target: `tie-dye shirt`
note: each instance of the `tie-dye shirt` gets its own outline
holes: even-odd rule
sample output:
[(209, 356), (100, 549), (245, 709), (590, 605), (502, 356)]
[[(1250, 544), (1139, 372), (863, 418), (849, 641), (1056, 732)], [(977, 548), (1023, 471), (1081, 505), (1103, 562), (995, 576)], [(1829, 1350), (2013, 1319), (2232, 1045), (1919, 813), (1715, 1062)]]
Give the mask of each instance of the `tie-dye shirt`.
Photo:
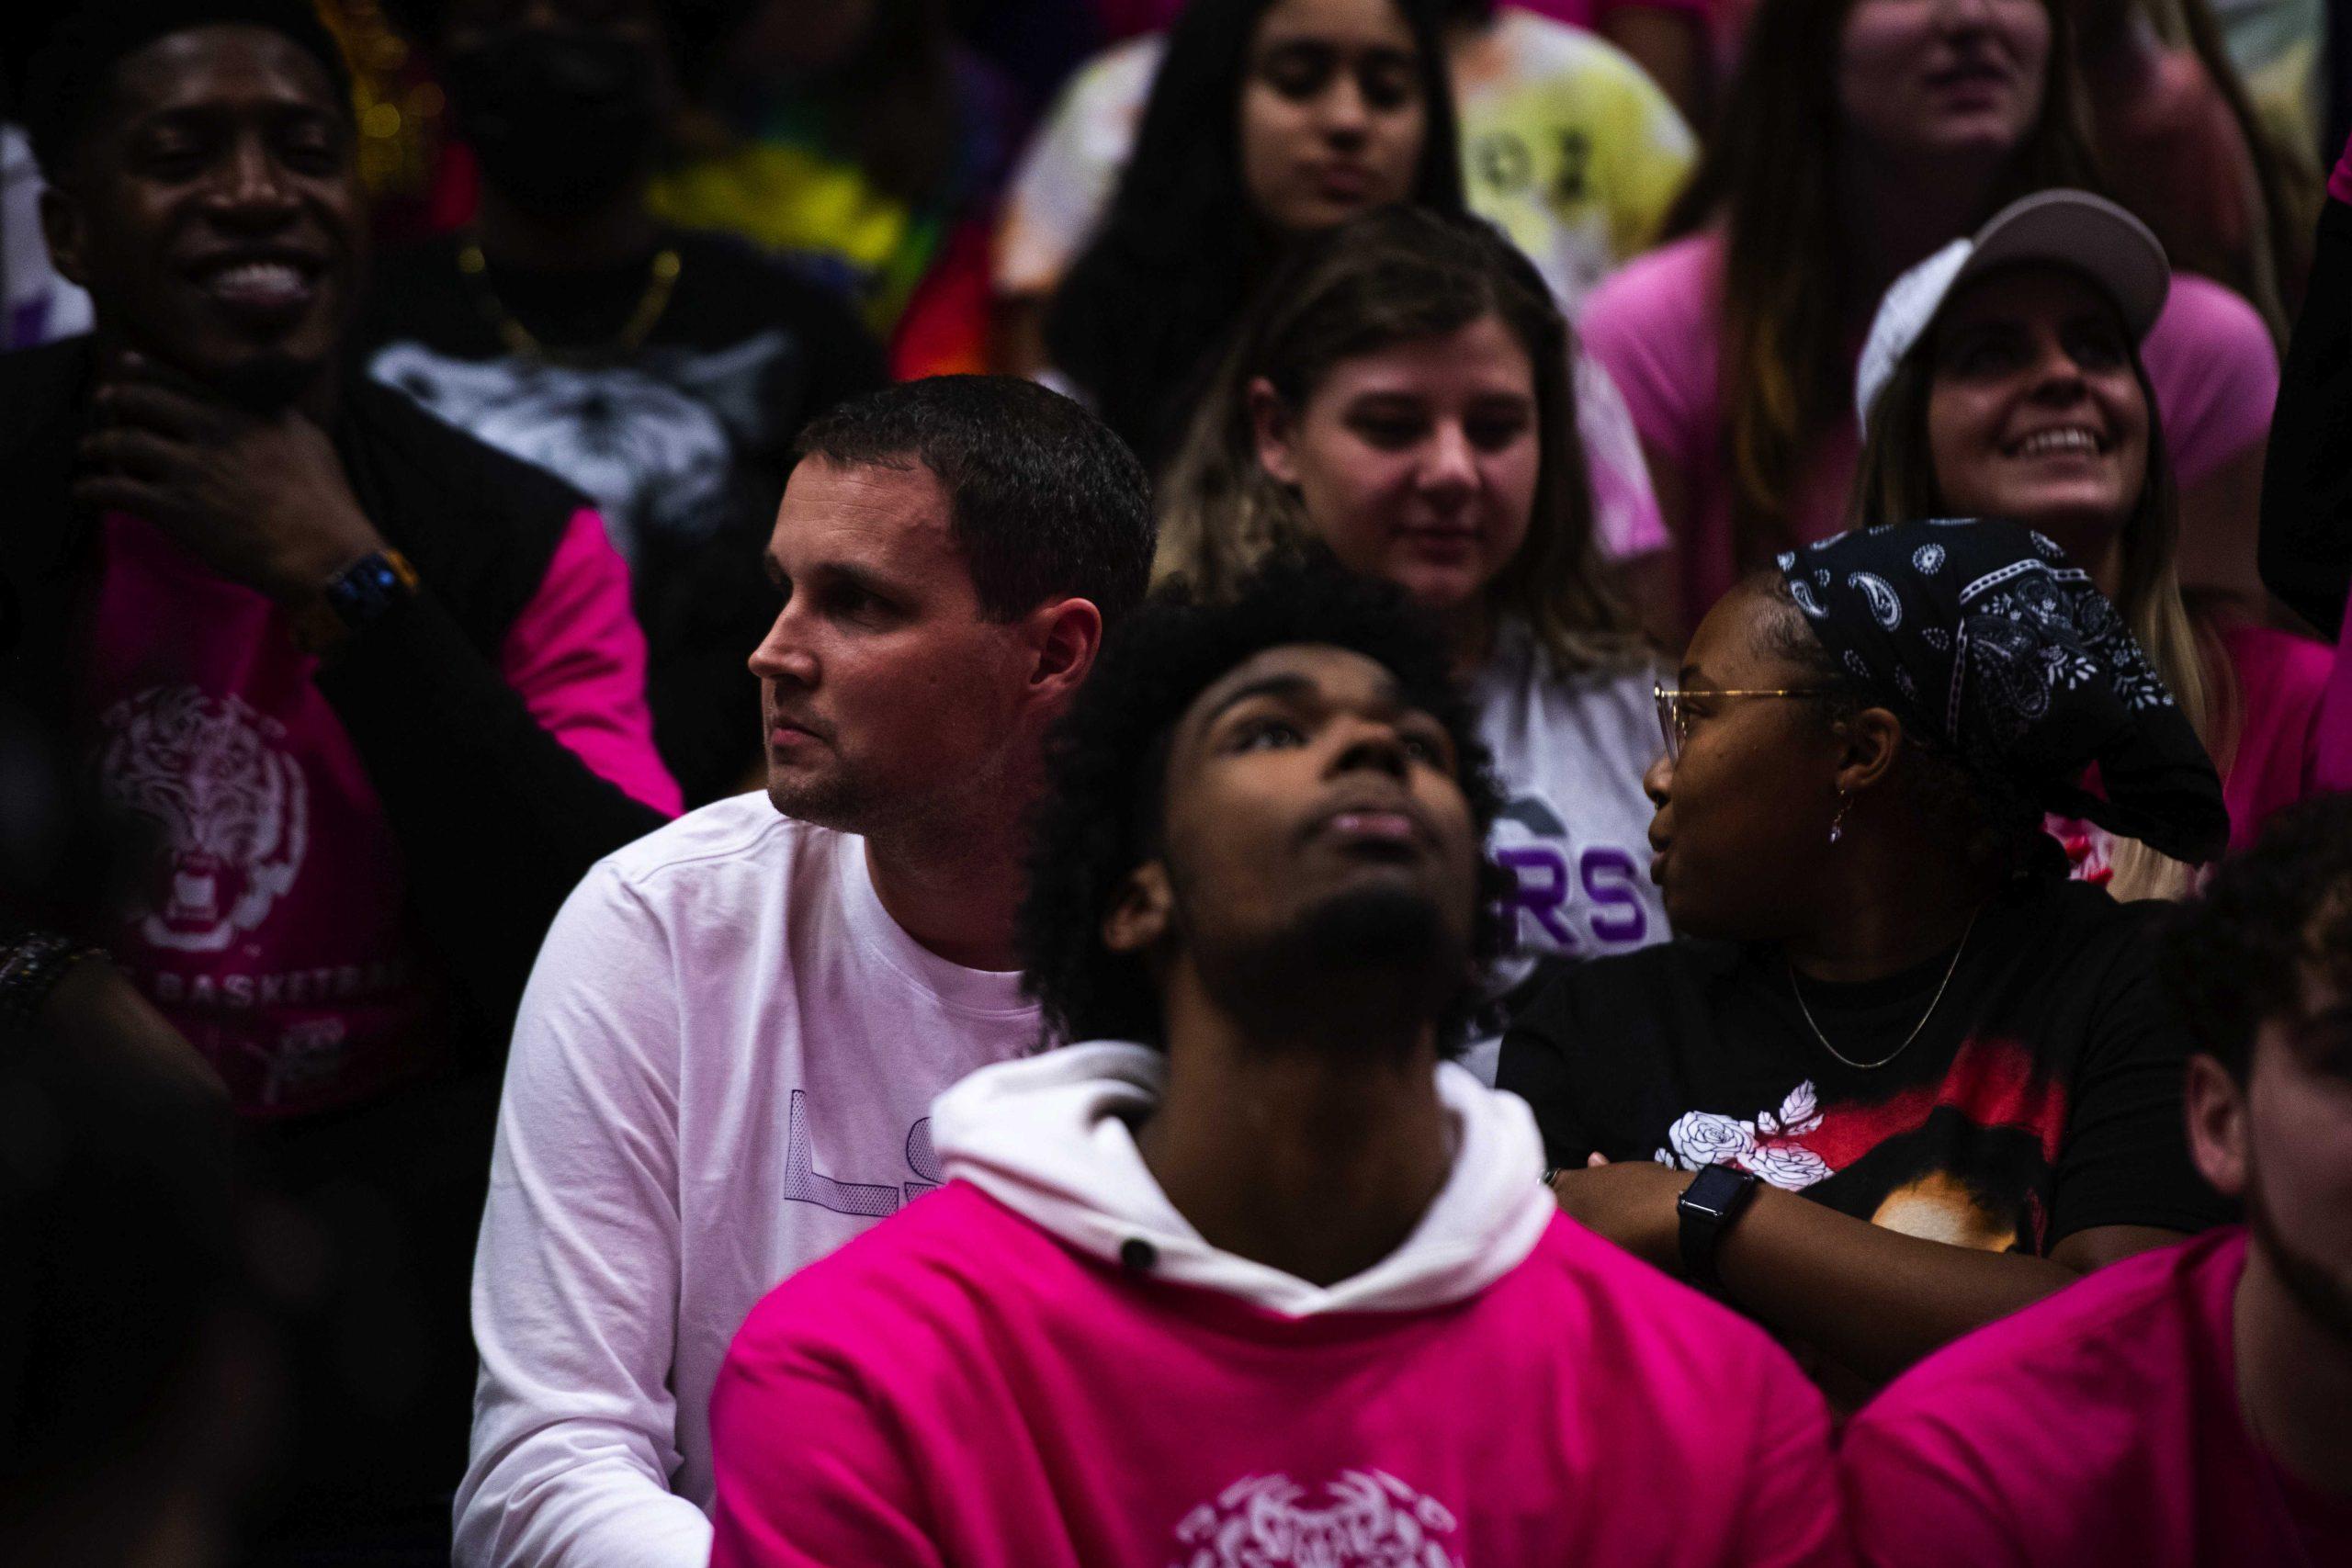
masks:
[[(1537, 264), (1566, 309), (1573, 312), (1588, 289), (1649, 243), (1695, 157), (1695, 141), (1673, 106), (1631, 59), (1591, 33), (1516, 9), (1505, 9), (1484, 33), (1454, 51), (1453, 64), (1468, 206), (1500, 227)], [(1065, 90), (1016, 171), (996, 240), (994, 283), (1001, 296), (1050, 295), (1107, 209), (1127, 156), (1164, 48), (1164, 39), (1153, 34), (1120, 44), (1086, 65)]]

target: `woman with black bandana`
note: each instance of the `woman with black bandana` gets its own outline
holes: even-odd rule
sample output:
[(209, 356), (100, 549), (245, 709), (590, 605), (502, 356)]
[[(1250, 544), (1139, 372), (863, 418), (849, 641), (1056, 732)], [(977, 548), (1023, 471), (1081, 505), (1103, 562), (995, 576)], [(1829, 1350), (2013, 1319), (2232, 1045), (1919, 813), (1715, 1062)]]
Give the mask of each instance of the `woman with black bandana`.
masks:
[(1667, 752), (1651, 769), (1653, 867), (1679, 940), (1565, 972), (1518, 1021), (1503, 1044), (1499, 1082), (1534, 1106), (1565, 1209), (1653, 1263), (1718, 1292), (1808, 1353), (1831, 1393), (1855, 1398), (1939, 1346), (2105, 1265), (2225, 1217), (2188, 1163), (2180, 1101), (2186, 1040), (2156, 996), (2146, 932), (2159, 904), (2118, 905), (2100, 888), (2066, 880), (2064, 855), (2040, 829), (2045, 811), (2081, 816), (2187, 862), (2211, 859), (2229, 831), (2217, 777), (2196, 737), (2112, 609), (2047, 539), (2008, 522), (1905, 523), (1808, 546), (1726, 595), (1696, 632), (1674, 688), (1659, 694)]

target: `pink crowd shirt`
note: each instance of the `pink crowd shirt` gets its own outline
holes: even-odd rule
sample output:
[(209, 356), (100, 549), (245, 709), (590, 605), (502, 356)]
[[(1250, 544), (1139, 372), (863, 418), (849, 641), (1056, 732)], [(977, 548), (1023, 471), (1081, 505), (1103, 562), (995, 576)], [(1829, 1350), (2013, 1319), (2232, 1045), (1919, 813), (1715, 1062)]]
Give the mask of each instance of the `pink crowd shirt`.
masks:
[(2332, 790), (2352, 789), (2352, 618), (2348, 618), (2333, 660), (2333, 666), (2317, 724), (2315, 745), (2314, 782), (2318, 788)]
[(2352, 1530), (2352, 1502), (2321, 1495), (2281, 1468), (2249, 1432), (2239, 1401), (2233, 1337), (2233, 1295), (2245, 1262), (2246, 1234), (2234, 1226), (2183, 1245), (2129, 1258), (1951, 1346), (1899, 1379), (1846, 1428), (1841, 1455), (1850, 1517), (1865, 1561), (1887, 1568), (2068, 1568), (2109, 1563), (2145, 1568), (2342, 1562)]
[(1351, 1279), (1320, 1286), (1214, 1247), (1171, 1205), (1141, 1158), (1131, 1128), (1165, 1089), (1166, 1055), (1133, 1043), (1092, 1042), (980, 1069), (935, 1101), (932, 1129), (947, 1183), (769, 1293), (735, 1337), (712, 1399), (716, 1567), (1201, 1568), (1582, 1563), (1794, 1565), (1848, 1561), (1823, 1398), (1766, 1333), (1560, 1215), (1541, 1186), (1542, 1144), (1526, 1104), (1442, 1064), (1437, 1090), (1453, 1133), (1453, 1168), (1413, 1231), (1390, 1255)]
[[(1720, 382), (1723, 241), (1714, 233), (1690, 236), (1626, 265), (1589, 297), (1579, 328), (1587, 349), (1607, 370), (1629, 406), (1655, 471), (1678, 475), (1687, 495), (1680, 581), (1686, 614), (1693, 624), (1738, 578), (1733, 555), (1734, 482)], [(2186, 273), (2174, 277), (2169, 299), (2142, 348), (2177, 481), (2190, 488), (2266, 437), (2280, 375), (2274, 345), (2254, 308), (2218, 284)], [(1826, 537), (1842, 526), (1860, 441), (1850, 417), (1840, 417), (1819, 442), (1799, 484), (1793, 515), (1801, 543)], [(1842, 384), (1850, 385), (1860, 340), (1850, 346)]]
[[(356, 749), (313, 678), (319, 661), (294, 645), (284, 611), (263, 594), (221, 578), (150, 524), (117, 513), (102, 520), (104, 562), (83, 679), (84, 711), (96, 718), (99, 784), (109, 802), (149, 825), (151, 852), (109, 951), (144, 993), (220, 1073), (241, 1114), (273, 1118), (350, 1103), (438, 1065), (437, 993), (407, 908), (402, 852)], [(678, 793), (653, 752), (643, 702), (643, 642), (628, 609), (627, 573), (593, 512), (580, 513), (558, 547), (539, 592), (509, 632), (501, 669), (539, 723), (605, 777), (655, 808), (675, 813)]]
[[(2324, 708), (2331, 680), (2331, 651), (2312, 639), (2266, 627), (2240, 624), (2222, 626), (2219, 634), (2234, 689), (2234, 745), (2222, 773), (2223, 795), (2231, 824), (2227, 852), (2236, 853), (2251, 846), (2272, 814), (2327, 785), (2324, 763)], [(2067, 849), (2076, 878), (2104, 884), (2112, 874), (2112, 837), (2086, 821), (2052, 817), (2046, 827)]]

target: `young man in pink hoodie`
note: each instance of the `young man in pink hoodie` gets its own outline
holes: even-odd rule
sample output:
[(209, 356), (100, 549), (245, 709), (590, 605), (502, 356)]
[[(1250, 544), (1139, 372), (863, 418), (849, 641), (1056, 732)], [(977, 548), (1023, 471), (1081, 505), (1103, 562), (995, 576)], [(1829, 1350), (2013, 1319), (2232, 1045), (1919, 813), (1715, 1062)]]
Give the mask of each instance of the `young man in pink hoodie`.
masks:
[(799, 1564), (1164, 1568), (1168, 1564), (1808, 1564), (1845, 1561), (1823, 1401), (1762, 1332), (1586, 1232), (1554, 1209), (1531, 1112), (1446, 1059), (1462, 1034), (1480, 959), (1494, 950), (1492, 872), (1480, 852), (1497, 795), (1441, 651), (1381, 587), (1285, 573), (1223, 608), (1148, 608), (1110, 646), (1060, 733), (1019, 931), (1028, 986), (1068, 1047), (982, 1069), (940, 1098), (932, 1127), (946, 1185), (768, 1295), (736, 1337), (714, 1394), (715, 1568)]

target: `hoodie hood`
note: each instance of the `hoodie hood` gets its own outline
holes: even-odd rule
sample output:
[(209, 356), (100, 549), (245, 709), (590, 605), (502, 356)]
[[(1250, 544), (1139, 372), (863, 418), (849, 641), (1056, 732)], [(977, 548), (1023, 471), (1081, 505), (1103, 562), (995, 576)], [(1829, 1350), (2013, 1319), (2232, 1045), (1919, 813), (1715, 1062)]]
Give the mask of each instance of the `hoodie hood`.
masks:
[(1444, 1305), (1476, 1294), (1524, 1260), (1557, 1213), (1541, 1181), (1544, 1156), (1532, 1112), (1521, 1099), (1488, 1089), (1454, 1063), (1437, 1066), (1437, 1089), (1451, 1123), (1455, 1154), (1448, 1179), (1415, 1229), (1395, 1252), (1359, 1275), (1325, 1288), (1209, 1246), (1165, 1197), (1140, 1156), (1130, 1126), (1155, 1107), (1167, 1079), (1166, 1057), (1149, 1046), (1097, 1041), (981, 1068), (944, 1093), (933, 1106), (932, 1136), (946, 1177), (965, 1179), (1068, 1245), (1105, 1261), (1121, 1262), (1136, 1241), (1153, 1249), (1153, 1277), (1220, 1292), (1289, 1317), (1340, 1311), (1409, 1311)]

